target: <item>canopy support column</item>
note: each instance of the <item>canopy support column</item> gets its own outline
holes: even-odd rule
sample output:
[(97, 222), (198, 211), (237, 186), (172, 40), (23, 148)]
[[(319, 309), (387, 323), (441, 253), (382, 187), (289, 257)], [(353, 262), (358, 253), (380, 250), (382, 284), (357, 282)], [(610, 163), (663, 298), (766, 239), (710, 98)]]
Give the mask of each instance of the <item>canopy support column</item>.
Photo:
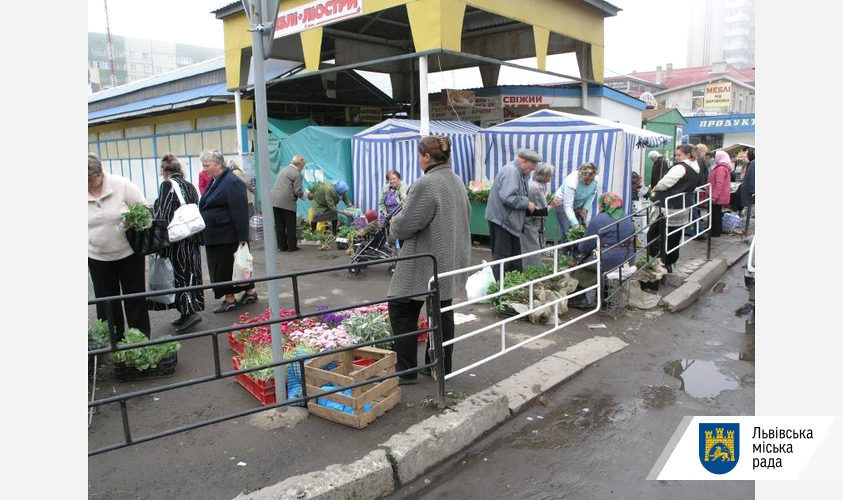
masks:
[(427, 55), (423, 55), (419, 57), (419, 79), (420, 125), (420, 133), (422, 137), (428, 136), (430, 134), (429, 111), (428, 75)]

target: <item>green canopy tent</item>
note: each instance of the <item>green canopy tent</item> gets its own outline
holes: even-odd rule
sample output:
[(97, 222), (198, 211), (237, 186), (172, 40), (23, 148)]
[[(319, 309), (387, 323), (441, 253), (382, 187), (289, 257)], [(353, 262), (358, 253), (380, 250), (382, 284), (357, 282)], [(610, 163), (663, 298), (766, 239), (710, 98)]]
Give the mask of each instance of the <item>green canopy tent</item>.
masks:
[[(346, 182), (350, 187), (351, 191), (348, 196), (355, 201), (353, 186), (351, 146), (351, 137), (367, 127), (307, 126), (280, 141), (277, 159), (272, 168), (276, 175), (279, 170), (290, 163), (294, 155), (302, 155), (306, 161), (306, 167), (302, 173), (304, 178), (303, 184), (305, 189), (315, 182), (323, 180), (340, 180)], [(310, 203), (306, 200), (299, 200), (297, 208), (297, 215), (306, 219)]]

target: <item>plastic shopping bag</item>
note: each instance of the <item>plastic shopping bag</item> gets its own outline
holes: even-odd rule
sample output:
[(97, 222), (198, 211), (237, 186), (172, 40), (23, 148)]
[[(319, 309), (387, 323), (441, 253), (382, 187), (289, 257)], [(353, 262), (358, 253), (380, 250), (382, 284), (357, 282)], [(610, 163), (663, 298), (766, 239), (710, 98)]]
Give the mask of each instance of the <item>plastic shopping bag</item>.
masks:
[[(156, 254), (152, 254), (148, 256), (149, 263), (147, 291), (164, 290), (175, 288), (175, 282), (173, 266), (169, 258), (163, 258)], [(166, 294), (146, 298), (151, 302), (164, 305), (169, 305), (175, 303), (175, 294)]]
[[(487, 292), (489, 285), (495, 282), (493, 272), (490, 266), (486, 266), (469, 277), (466, 283), (466, 289), (467, 299), (470, 300), (476, 299), (484, 296), (488, 294)], [(488, 299), (480, 302), (481, 303), (487, 303)], [(483, 260), (483, 264), (485, 264), (486, 260)]]
[(252, 278), (253, 270), (253, 257), (250, 252), (247, 244), (241, 244), (238, 249), (234, 254), (234, 261), (232, 277), (232, 281), (247, 280)]

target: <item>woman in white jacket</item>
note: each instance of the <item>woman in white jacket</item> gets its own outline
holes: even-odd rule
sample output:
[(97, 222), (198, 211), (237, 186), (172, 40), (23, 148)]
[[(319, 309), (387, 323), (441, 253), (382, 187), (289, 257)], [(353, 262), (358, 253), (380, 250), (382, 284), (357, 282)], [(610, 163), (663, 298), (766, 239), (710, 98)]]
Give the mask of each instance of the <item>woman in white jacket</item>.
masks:
[(554, 200), (561, 200), (561, 204), (556, 209), (557, 220), (560, 227), (560, 242), (567, 242), (567, 234), (570, 228), (577, 225), (587, 226), (591, 219), (591, 208), (597, 193), (599, 168), (593, 163), (589, 162), (580, 166), (578, 170), (567, 175), (562, 183), (554, 194)]

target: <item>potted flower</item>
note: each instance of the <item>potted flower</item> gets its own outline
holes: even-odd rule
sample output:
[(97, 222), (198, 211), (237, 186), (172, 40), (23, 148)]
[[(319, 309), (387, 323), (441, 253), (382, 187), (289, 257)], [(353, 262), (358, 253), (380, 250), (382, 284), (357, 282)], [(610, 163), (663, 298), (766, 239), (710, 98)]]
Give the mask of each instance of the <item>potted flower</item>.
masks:
[(467, 195), (471, 206), (470, 233), (476, 235), (489, 236), (489, 231), (488, 223), (485, 218), (485, 210), (491, 188), (491, 183), (487, 181), (470, 181), (466, 189)]
[[(177, 362), (177, 352), (181, 347), (179, 342), (175, 341), (114, 352), (111, 356), (114, 363), (116, 378), (121, 381), (128, 381), (153, 378), (165, 377), (174, 375)], [(124, 339), (117, 343), (119, 347), (145, 342), (149, 340), (142, 331), (130, 327), (124, 334)]]

